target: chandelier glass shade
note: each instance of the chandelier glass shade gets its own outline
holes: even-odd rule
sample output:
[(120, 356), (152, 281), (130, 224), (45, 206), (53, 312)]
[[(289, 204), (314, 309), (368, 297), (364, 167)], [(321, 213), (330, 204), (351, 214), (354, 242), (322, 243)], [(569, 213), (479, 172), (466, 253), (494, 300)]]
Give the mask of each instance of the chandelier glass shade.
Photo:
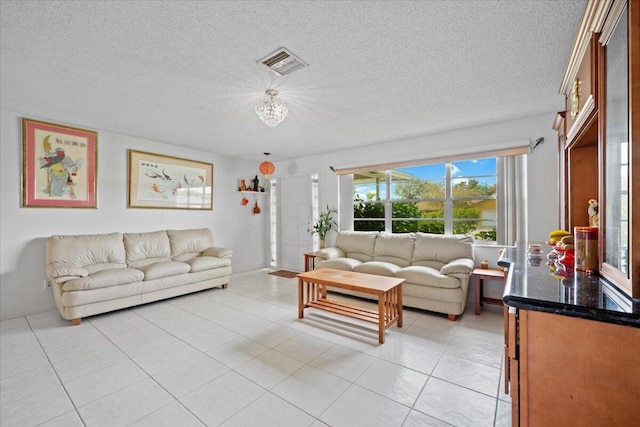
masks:
[(259, 117), (270, 127), (274, 127), (283, 121), (288, 116), (288, 108), (286, 103), (277, 97), (278, 93), (275, 89), (266, 89), (266, 95), (259, 99), (256, 104), (255, 110)]

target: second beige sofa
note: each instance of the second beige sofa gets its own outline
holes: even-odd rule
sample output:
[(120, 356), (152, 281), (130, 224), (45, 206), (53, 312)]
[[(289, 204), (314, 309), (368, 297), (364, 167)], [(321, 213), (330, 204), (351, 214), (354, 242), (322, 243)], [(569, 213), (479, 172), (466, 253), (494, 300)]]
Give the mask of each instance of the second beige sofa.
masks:
[(450, 320), (454, 320), (465, 311), (470, 277), (474, 267), (473, 238), (465, 235), (442, 235), (422, 233), (408, 233), (394, 234), (388, 233), (343, 231), (338, 234), (334, 247), (322, 249), (316, 252), (316, 268), (330, 268), (385, 276), (400, 277), (406, 279), (403, 285), (403, 305), (447, 314)]

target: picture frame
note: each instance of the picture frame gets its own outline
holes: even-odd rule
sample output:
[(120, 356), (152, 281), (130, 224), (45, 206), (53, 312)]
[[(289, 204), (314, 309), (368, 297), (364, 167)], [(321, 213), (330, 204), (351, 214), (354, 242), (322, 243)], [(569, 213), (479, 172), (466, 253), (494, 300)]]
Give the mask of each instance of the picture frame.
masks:
[(128, 191), (127, 208), (177, 209), (190, 210), (213, 210), (213, 164), (193, 160), (134, 150), (128, 150)]
[(26, 118), (22, 118), (23, 149), (22, 188), (22, 207), (57, 208), (97, 208), (97, 150), (98, 132)]

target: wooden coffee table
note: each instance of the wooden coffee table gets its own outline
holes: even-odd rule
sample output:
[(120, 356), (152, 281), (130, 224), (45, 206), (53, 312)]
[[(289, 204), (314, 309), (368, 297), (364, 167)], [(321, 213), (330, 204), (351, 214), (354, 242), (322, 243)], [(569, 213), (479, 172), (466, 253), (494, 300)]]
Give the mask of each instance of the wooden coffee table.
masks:
[[(384, 332), (395, 322), (398, 327), (402, 327), (403, 318), (402, 309), (402, 284), (406, 279), (389, 277), (324, 268), (319, 269), (298, 274), (298, 318), (303, 318), (304, 309), (310, 307), (373, 323), (378, 324), (379, 343), (384, 344)], [(361, 292), (378, 296), (378, 311), (350, 305), (327, 299), (327, 287), (333, 287)]]

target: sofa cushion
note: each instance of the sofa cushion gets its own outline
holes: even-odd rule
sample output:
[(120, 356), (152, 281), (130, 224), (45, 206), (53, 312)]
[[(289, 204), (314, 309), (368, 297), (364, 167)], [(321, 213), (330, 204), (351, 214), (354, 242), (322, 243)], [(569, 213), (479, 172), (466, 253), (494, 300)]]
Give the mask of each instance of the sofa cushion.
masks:
[(120, 269), (127, 268), (127, 265), (124, 263), (95, 263), (97, 264), (87, 265), (83, 268), (90, 274), (93, 274), (103, 270), (114, 269)]
[(73, 275), (75, 276), (60, 276), (55, 278), (54, 281), (59, 284), (64, 283), (70, 280), (75, 279), (79, 277), (85, 277), (83, 276), (79, 276)]
[[(213, 247), (213, 237), (211, 231), (205, 227), (201, 229), (175, 230), (168, 230), (166, 231), (169, 238), (170, 246), (170, 255), (174, 260), (183, 261), (199, 255), (210, 247)], [(187, 257), (179, 257), (183, 255)]]
[(140, 270), (128, 268), (113, 268), (99, 271), (88, 276), (74, 279), (66, 282), (63, 286), (63, 291), (88, 290), (108, 287), (122, 285), (139, 282), (144, 279), (144, 273)]
[(216, 247), (211, 247), (202, 252), (202, 256), (221, 258), (231, 258), (233, 254), (233, 250), (232, 249)]
[(128, 267), (133, 268), (142, 269), (142, 268), (155, 263), (159, 263), (173, 261), (169, 258), (163, 258), (157, 257), (159, 258), (150, 258), (140, 259), (129, 263)]
[(342, 250), (347, 258), (352, 258), (364, 262), (373, 260), (374, 247), (378, 232), (343, 231), (337, 235), (335, 246)]
[(126, 251), (126, 260), (127, 264), (135, 268), (132, 263), (136, 261), (148, 259), (149, 258), (169, 260), (171, 253), (168, 235), (166, 231), (155, 231), (157, 232), (133, 233), (125, 233), (123, 236), (124, 244)]
[(335, 258), (344, 258), (345, 256), (344, 252), (340, 249), (336, 247), (331, 247), (329, 248), (324, 248), (314, 252), (315, 258), (316, 256), (316, 261), (320, 261)]
[(112, 233), (110, 234), (84, 235), (62, 236), (52, 236), (46, 240), (46, 260), (47, 264), (58, 263), (64, 263), (74, 265), (78, 267), (106, 263), (125, 264), (125, 250), (122, 233)]
[(441, 269), (445, 264), (441, 262), (435, 261), (428, 261), (424, 260), (426, 261), (415, 261), (412, 265), (426, 267), (434, 269), (438, 271), (442, 270)]
[(465, 235), (442, 235), (423, 233), (416, 233), (415, 238), (415, 246), (411, 265), (421, 265), (425, 262), (436, 262), (440, 263), (439, 268), (453, 260), (460, 258), (468, 258), (473, 260), (473, 238)]
[(89, 272), (85, 268), (74, 266), (76, 265), (65, 263), (61, 263), (60, 262), (49, 264), (46, 268), (46, 272), (49, 277), (56, 279), (64, 277), (84, 277), (89, 275)]
[(357, 265), (354, 269), (355, 272), (385, 276), (394, 277), (395, 273), (402, 268), (392, 263), (379, 261), (371, 261)]
[(220, 258), (208, 256), (200, 256), (187, 261), (185, 262), (190, 265), (192, 273), (214, 269), (231, 265), (231, 260), (228, 258)]
[(380, 233), (375, 242), (373, 260), (387, 262), (403, 267), (410, 266), (414, 250), (415, 236), (413, 233), (400, 233), (396, 234), (390, 233)]
[(144, 280), (146, 281), (158, 279), (165, 277), (173, 276), (187, 273), (191, 270), (191, 266), (185, 263), (173, 261), (166, 261), (147, 265), (138, 269), (144, 273)]
[(408, 284), (410, 283), (441, 288), (448, 288), (452, 289), (462, 287), (459, 279), (441, 274), (438, 270), (429, 267), (417, 266), (410, 266), (400, 269), (395, 275), (395, 277), (404, 278)]
[(473, 271), (474, 267), (474, 263), (472, 259), (464, 258), (461, 258), (453, 260), (444, 266), (440, 269), (441, 274), (450, 275), (456, 274), (461, 275), (470, 275)]
[(320, 261), (316, 261), (316, 269), (321, 268), (328, 268), (346, 271), (353, 271), (355, 267), (361, 264), (361, 262), (355, 259), (349, 258), (332, 258), (332, 259)]

